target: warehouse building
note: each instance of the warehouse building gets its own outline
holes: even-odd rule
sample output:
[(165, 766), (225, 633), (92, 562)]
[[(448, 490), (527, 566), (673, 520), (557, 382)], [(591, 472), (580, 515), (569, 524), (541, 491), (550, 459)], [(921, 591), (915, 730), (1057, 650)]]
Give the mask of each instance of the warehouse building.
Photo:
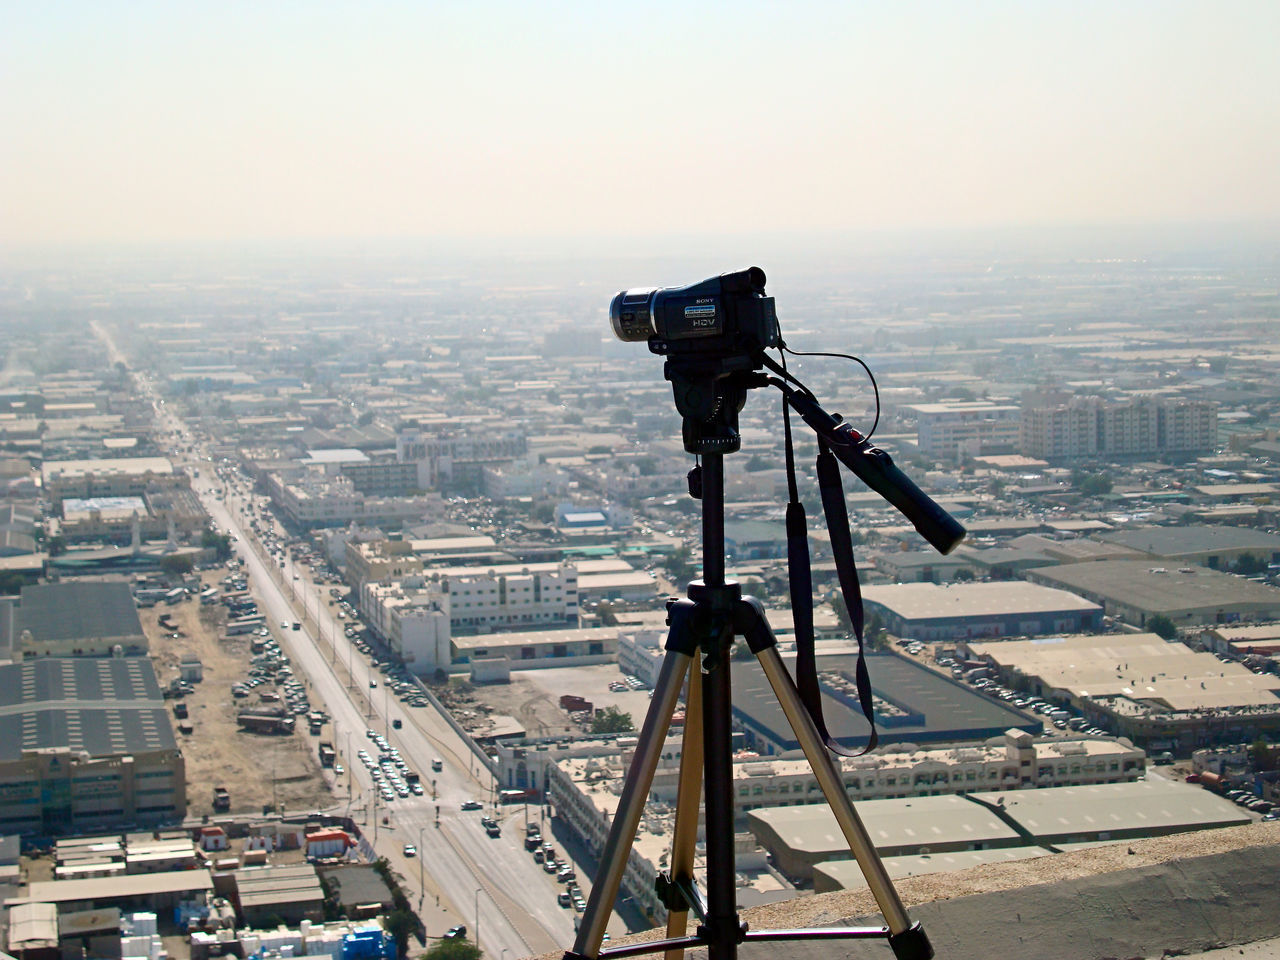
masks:
[(1224, 739), (1233, 743), (1280, 729), (1280, 704), (1274, 676), (1256, 674), (1237, 663), (1223, 663), (1213, 655), (1149, 634), (1087, 635), (1034, 640), (969, 643), (960, 645), (964, 655), (992, 663), (1008, 684), (1073, 708), (1093, 722), (1140, 745), (1161, 749), (1176, 747), (1183, 750)]
[[(1104, 607), (1107, 614), (1143, 628), (1151, 617), (1162, 614), (1179, 627), (1231, 622), (1243, 619), (1265, 620), (1280, 619), (1280, 589), (1199, 566), (1156, 566), (1149, 560), (1107, 560), (1040, 568), (1027, 573), (1028, 579), (1043, 585), (1072, 591)], [(1079, 630), (1061, 630), (1062, 633), (1085, 632), (1090, 628)]]
[(241, 869), (233, 874), (235, 888), (234, 899), (242, 922), (248, 926), (261, 926), (271, 918), (277, 918), (294, 925), (304, 920), (319, 922), (323, 920), (323, 904), (324, 896), (319, 877), (314, 866), (306, 863)]
[(165, 457), (139, 457), (83, 460), (47, 461), (42, 468), (42, 483), (44, 494), (56, 507), (66, 498), (85, 499), (99, 497), (141, 497), (150, 490), (190, 487), (190, 479), (186, 474), (175, 471), (172, 461)]
[(1147, 527), (1128, 529), (1100, 535), (1101, 540), (1144, 552), (1159, 558), (1206, 566), (1212, 569), (1229, 568), (1246, 556), (1270, 563), (1280, 563), (1280, 536), (1246, 527), (1206, 525)]
[[(868, 801), (856, 807), (873, 845), (882, 856), (892, 856), (1023, 847), (1026, 843), (1014, 827), (1004, 821), (995, 811), (964, 796), (947, 796)], [(748, 814), (749, 829), (770, 854), (774, 866), (789, 878), (804, 883), (811, 881), (816, 864), (852, 858), (849, 846), (830, 808), (824, 803), (801, 806), (758, 809)]]
[[(938, 673), (900, 656), (867, 655), (880, 739), (886, 742), (941, 743), (980, 740), (1000, 736), (1012, 727), (1039, 734), (1043, 725), (1000, 701), (992, 700)], [(733, 708), (736, 725), (744, 732), (746, 745), (764, 755), (799, 749), (799, 744), (771, 687), (758, 664), (753, 660), (732, 662)], [(851, 680), (856, 669), (856, 655), (820, 655), (818, 665), (824, 717), (831, 737), (847, 748), (862, 748), (869, 739), (870, 728), (859, 707)]]
[(127, 657), (145, 656), (149, 649), (129, 586), (123, 582), (67, 582), (23, 586), (18, 604), (0, 607), (0, 637), (12, 645), (14, 660), (50, 657), (103, 657), (112, 655), (117, 647)]
[(0, 833), (52, 836), (131, 825), (154, 825), (180, 821), (186, 814), (185, 761), (177, 745), (151, 662), (144, 657), (121, 658), (48, 658), (0, 667)]
[(1102, 607), (1066, 590), (1021, 582), (940, 585), (931, 583), (911, 583), (865, 586), (862, 591), (868, 615), (877, 614), (892, 635), (921, 640), (951, 640), (964, 638), (1087, 632), (1101, 627)]
[[(867, 802), (858, 804), (858, 812), (877, 851), (884, 857), (931, 857), (975, 851), (1008, 851), (998, 859), (1056, 853), (1066, 844), (1097, 843), (1166, 835), (1250, 823), (1249, 815), (1222, 797), (1191, 785), (1155, 779), (1129, 783)], [(781, 871), (799, 881), (815, 880), (816, 865), (852, 860), (850, 849), (829, 807), (819, 804), (753, 811), (749, 816), (750, 828)], [(852, 862), (839, 873), (845, 880), (858, 869)]]
[(215, 883), (207, 869), (194, 869), (101, 878), (31, 882), (20, 902), (55, 904), (60, 914), (84, 910), (105, 909), (171, 911), (180, 904), (206, 903), (212, 894)]
[[(1143, 776), (1146, 764), (1145, 752), (1126, 741), (1097, 737), (1048, 738), (1040, 741), (1024, 730), (1010, 729), (1004, 735), (976, 744), (947, 745), (929, 749), (913, 744), (891, 743), (863, 756), (837, 758), (837, 765), (846, 794), (854, 801), (910, 798), (997, 789), (1031, 789), (1076, 785), (1135, 781)], [(820, 801), (822, 794), (812, 768), (803, 756), (792, 755), (734, 762), (733, 773), (735, 813), (744, 819), (747, 811), (764, 807), (805, 805)], [(676, 739), (666, 743), (653, 780), (651, 798), (672, 804), (676, 803), (682, 745)], [(630, 756), (624, 752), (622, 763), (629, 766)]]

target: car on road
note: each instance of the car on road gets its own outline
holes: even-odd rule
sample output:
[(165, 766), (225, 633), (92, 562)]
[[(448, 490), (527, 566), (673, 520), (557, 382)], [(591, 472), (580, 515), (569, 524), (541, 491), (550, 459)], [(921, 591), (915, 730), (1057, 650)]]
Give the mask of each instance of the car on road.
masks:
[(477, 800), (469, 799), (461, 803), (461, 809), (464, 811), (469, 811), (478, 810), (483, 808), (483, 804)]
[(418, 851), (415, 845), (410, 843), (406, 843), (403, 848), (403, 853), (405, 857), (415, 857)]
[(467, 929), (465, 925), (459, 924), (449, 929), (442, 937), (442, 939), (465, 939), (467, 934)]
[(571, 907), (571, 897), (568, 891), (562, 891), (558, 893), (557, 898), (558, 905), (562, 907)]
[(368, 684), (370, 689), (376, 688), (378, 685), (376, 679), (369, 679)]

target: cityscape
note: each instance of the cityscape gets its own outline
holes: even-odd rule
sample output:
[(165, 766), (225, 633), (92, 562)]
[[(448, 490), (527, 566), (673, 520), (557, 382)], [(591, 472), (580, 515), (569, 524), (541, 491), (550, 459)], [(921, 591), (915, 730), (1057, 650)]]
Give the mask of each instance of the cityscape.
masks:
[[(664, 660), (668, 602), (702, 571), (703, 539), (676, 407), (657, 356), (612, 336), (605, 308), (628, 264), (538, 263), (539, 285), (483, 262), (412, 271), (402, 262), (196, 269), (158, 261), (128, 269), (84, 263), (75, 273), (15, 271), (4, 284), (5, 599), (0, 823), (8, 840), (9, 952), (20, 957), (54, 943), (118, 936), (121, 948), (203, 956), (234, 940), (246, 955), (396, 951), (396, 940), (468, 939), (491, 957), (545, 954), (572, 943)], [(859, 355), (875, 377), (841, 357), (792, 356), (788, 369), (884, 450), (968, 531), (963, 544), (942, 556), (883, 498), (848, 475), (846, 501), (860, 571), (879, 747), (835, 766), (892, 878), (1056, 855), (1073, 847), (1268, 825), (1276, 817), (1280, 721), (1280, 436), (1280, 300), (1271, 271), (1227, 259), (1097, 261), (1044, 258), (1019, 262), (952, 259), (879, 272), (834, 272), (809, 288), (779, 276), (778, 321), (791, 350)], [(733, 658), (733, 796), (738, 904), (747, 907), (864, 886), (806, 758), (755, 664)], [(798, 653), (787, 565), (785, 440), (777, 398), (752, 391), (740, 414), (741, 450), (725, 456), (725, 574), (763, 602), (784, 663)], [(818, 677), (830, 735), (854, 754), (871, 733), (854, 690), (857, 648), (826, 529), (808, 530)], [(667, 921), (654, 881), (669, 868), (683, 744), (678, 712), (659, 761), (607, 929), (611, 940)], [(794, 433), (801, 497), (818, 517), (813, 434)], [(68, 919), (106, 910), (112, 919), (66, 932)]]
[(1280, 956), (1280, 157), (1280, 4), (1267, 0), (1044, 4), (1020, 2), (558, 3), (112, 3), (7, 3), (0, 52), (0, 960), (931, 960), (1277, 960)]

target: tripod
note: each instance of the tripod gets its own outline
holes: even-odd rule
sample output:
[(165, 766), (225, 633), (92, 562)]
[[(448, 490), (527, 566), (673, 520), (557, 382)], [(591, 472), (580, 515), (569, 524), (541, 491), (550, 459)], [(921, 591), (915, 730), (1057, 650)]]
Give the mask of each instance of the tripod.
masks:
[[(703, 578), (690, 583), (687, 598), (669, 601), (666, 653), (592, 888), (573, 948), (563, 960), (623, 957), (662, 951), (668, 960), (680, 960), (686, 948), (708, 947), (709, 960), (735, 960), (739, 943), (760, 941), (886, 938), (898, 960), (930, 960), (934, 951), (919, 923), (913, 925), (844, 787), (840, 775), (779, 654), (761, 602), (742, 595), (738, 583), (725, 581), (723, 452), (738, 446), (723, 434), (701, 447), (697, 427), (685, 419), (685, 448), (702, 454), (701, 474)], [(742, 636), (760, 664), (885, 918), (885, 926), (751, 931), (740, 921), (736, 904), (730, 652), (735, 636)], [(686, 676), (688, 689), (670, 873), (658, 879), (658, 893), (668, 910), (667, 937), (659, 941), (601, 949), (606, 926), (626, 868), (630, 850)], [(692, 876), (698, 824), (700, 778), (705, 778), (706, 896), (699, 891)], [(701, 922), (692, 935), (686, 931), (689, 911)]]

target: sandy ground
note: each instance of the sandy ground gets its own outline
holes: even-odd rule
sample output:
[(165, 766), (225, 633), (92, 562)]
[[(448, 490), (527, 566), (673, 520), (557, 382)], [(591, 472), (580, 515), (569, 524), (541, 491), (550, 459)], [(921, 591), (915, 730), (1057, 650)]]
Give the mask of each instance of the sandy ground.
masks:
[[(1083, 878), (1100, 878), (1118, 871), (1280, 844), (1280, 823), (1258, 823), (1217, 830), (1209, 830), (1079, 850), (1023, 861), (979, 866), (963, 871), (913, 877), (894, 882), (896, 891), (907, 909), (978, 894), (992, 894)], [(753, 929), (810, 927), (841, 924), (853, 918), (874, 916), (878, 910), (869, 889), (802, 896), (794, 899), (743, 910), (742, 917)], [(1267, 943), (1259, 943), (1254, 953), (1241, 946), (1232, 947), (1221, 956), (1273, 957), (1275, 945), (1267, 936)], [(654, 930), (624, 938), (623, 943), (657, 939), (662, 932)], [(793, 946), (777, 948), (773, 955), (796, 959), (802, 952)], [(559, 954), (546, 954), (542, 960), (558, 960)]]
[[(226, 786), (230, 792), (233, 812), (261, 812), (264, 805), (275, 803), (290, 809), (325, 807), (333, 800), (314, 751), (319, 738), (308, 736), (304, 721), (293, 736), (269, 736), (242, 731), (234, 721), (240, 706), (230, 694), (231, 684), (248, 676), (251, 636), (240, 636), (221, 641), (219, 627), (227, 614), (221, 605), (202, 606), (194, 599), (178, 604), (138, 610), (162, 687), (178, 674), (178, 662), (189, 654), (201, 659), (204, 678), (185, 699), (194, 728), (192, 735), (177, 735), (186, 760), (188, 815), (195, 816), (212, 813), (213, 786)], [(171, 614), (180, 635), (174, 639), (157, 624), (161, 613)], [(207, 585), (217, 586), (227, 571), (213, 570), (203, 573)], [(312, 700), (313, 709), (323, 709), (323, 705)], [(254, 704), (256, 696), (240, 702)]]

